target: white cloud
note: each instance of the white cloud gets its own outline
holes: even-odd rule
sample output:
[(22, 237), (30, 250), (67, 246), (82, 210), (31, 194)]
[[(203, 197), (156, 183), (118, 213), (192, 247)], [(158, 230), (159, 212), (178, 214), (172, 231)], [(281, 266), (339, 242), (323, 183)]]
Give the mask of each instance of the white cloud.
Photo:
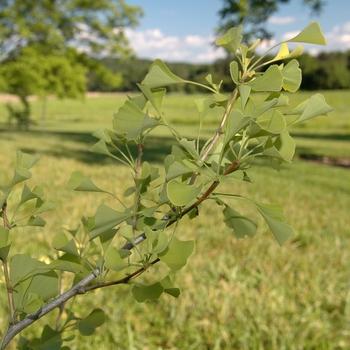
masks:
[(277, 16), (273, 16), (269, 18), (268, 21), (269, 24), (280, 25), (284, 25), (295, 22), (296, 20), (296, 18), (292, 16), (279, 17)]
[(350, 22), (345, 22), (347, 23), (344, 23), (342, 27), (345, 33), (346, 32), (350, 32)]
[(224, 57), (223, 50), (215, 49), (214, 43), (214, 39), (212, 36), (206, 37), (198, 35), (188, 35), (184, 37), (174, 36), (167, 36), (163, 34), (161, 30), (156, 28), (143, 31), (137, 31), (129, 29), (125, 31), (126, 35), (129, 40), (132, 47), (138, 57), (151, 59), (160, 58), (160, 59), (173, 62), (178, 61), (183, 61), (195, 63), (209, 63), (215, 61), (216, 59)]

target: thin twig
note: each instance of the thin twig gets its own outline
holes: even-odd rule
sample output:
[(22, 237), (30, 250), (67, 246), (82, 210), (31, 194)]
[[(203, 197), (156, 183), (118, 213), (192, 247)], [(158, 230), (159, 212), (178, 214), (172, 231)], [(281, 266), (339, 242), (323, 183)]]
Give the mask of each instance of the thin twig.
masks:
[[(217, 142), (219, 138), (222, 134), (223, 133), (223, 129), (227, 120), (229, 114), (236, 100), (238, 95), (238, 91), (237, 86), (233, 92), (233, 93), (232, 97), (227, 106), (224, 114), (217, 130), (212, 140), (207, 148), (199, 160), (199, 162), (203, 163), (206, 159)], [(200, 172), (195, 172), (192, 176), (189, 182), (190, 185), (194, 184), (195, 181), (199, 173)]]

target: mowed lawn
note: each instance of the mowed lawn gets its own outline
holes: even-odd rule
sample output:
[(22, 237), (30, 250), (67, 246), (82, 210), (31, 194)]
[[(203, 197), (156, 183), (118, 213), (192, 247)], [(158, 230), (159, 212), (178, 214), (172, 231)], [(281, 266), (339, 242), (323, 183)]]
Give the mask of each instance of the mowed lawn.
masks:
[[(320, 162), (304, 161), (305, 157), (318, 160), (323, 157), (330, 159), (350, 158), (350, 97), (348, 91), (323, 92), (327, 101), (336, 110), (327, 117), (320, 117), (293, 129), (297, 147), (295, 160), (277, 172), (262, 163), (248, 173), (253, 183), (231, 182), (219, 188), (221, 192), (229, 189), (263, 203), (283, 205), (289, 222), (295, 229), (294, 236), (281, 248), (258, 215), (251, 207), (236, 202), (237, 211), (250, 214), (259, 220), (259, 230), (254, 238), (237, 240), (223, 222), (222, 209), (210, 203), (204, 204), (198, 219), (181, 222), (178, 233), (182, 239), (195, 239), (196, 248), (187, 266), (173, 276), (175, 283), (183, 290), (178, 300), (165, 295), (158, 301), (139, 304), (132, 297), (129, 286), (118, 286), (95, 291), (76, 298), (73, 310), (76, 315), (87, 316), (93, 308), (104, 308), (108, 320), (93, 337), (84, 338), (77, 333), (74, 341), (66, 344), (75, 349), (300, 349), (350, 349), (350, 168), (326, 165)], [(44, 229), (27, 228), (12, 233), (12, 254), (29, 253), (38, 258), (48, 258), (56, 254), (51, 247), (52, 238), (63, 230), (62, 225), (77, 228), (81, 216), (93, 216), (100, 204), (104, 203), (112, 207), (118, 206), (106, 195), (72, 192), (66, 184), (72, 172), (78, 170), (95, 181), (99, 187), (112, 191), (120, 197), (132, 182), (129, 170), (107, 158), (86, 150), (97, 140), (90, 134), (99, 128), (112, 128), (113, 113), (126, 101), (123, 94), (98, 95), (81, 101), (48, 99), (44, 119), (40, 100), (32, 102), (34, 124), (30, 131), (19, 131), (7, 124), (6, 100), (0, 103), (0, 184), (6, 184), (12, 177), (16, 148), (42, 159), (33, 169), (33, 178), (28, 182), (44, 187), (47, 198), (57, 204), (55, 211), (44, 215), (47, 225)], [(193, 100), (204, 95), (174, 95), (165, 100), (165, 117), (189, 137), (195, 137), (197, 114)], [(172, 140), (169, 134), (159, 131), (145, 148), (145, 158), (155, 163), (160, 163), (172, 146)], [(212, 114), (204, 130), (204, 136), (212, 134), (221, 115)], [(291, 104), (298, 103), (310, 96), (312, 92), (300, 92), (290, 96)], [(40, 320), (22, 334), (40, 334), (45, 320)], [(162, 271), (155, 267), (149, 270), (146, 278), (163, 278)], [(1, 284), (1, 309), (6, 308), (5, 285)], [(0, 329), (4, 329), (6, 314), (3, 310), (0, 314)], [(55, 319), (49, 318), (53, 327)]]

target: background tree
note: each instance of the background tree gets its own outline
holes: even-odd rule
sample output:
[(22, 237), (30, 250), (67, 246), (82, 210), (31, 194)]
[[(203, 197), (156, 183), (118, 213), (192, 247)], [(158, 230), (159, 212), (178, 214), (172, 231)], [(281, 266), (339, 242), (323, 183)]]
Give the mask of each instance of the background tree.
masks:
[(21, 124), (28, 125), (30, 112), (28, 98), (30, 94), (45, 95), (49, 93), (61, 97), (77, 97), (82, 96), (86, 88), (86, 75), (88, 70), (94, 71), (96, 76), (106, 84), (116, 86), (121, 83), (121, 76), (114, 74), (107, 74), (107, 69), (91, 58), (103, 55), (109, 55), (115, 57), (126, 57), (130, 55), (131, 51), (123, 31), (124, 27), (137, 25), (137, 17), (143, 13), (139, 7), (128, 6), (123, 0), (98, 0), (91, 2), (76, 0), (49, 0), (37, 1), (15, 0), (4, 0), (0, 4), (0, 88), (19, 97), (24, 107), (23, 111), (15, 111), (10, 107), (10, 112)]
[[(241, 24), (244, 25), (245, 30), (244, 34), (247, 41), (252, 37), (259, 37), (262, 39), (269, 39), (272, 35), (266, 28), (266, 21), (278, 10), (280, 5), (289, 3), (291, 0), (223, 0), (224, 4), (222, 8), (219, 12), (220, 17), (222, 21), (220, 27), (216, 30), (220, 34), (225, 33), (229, 28), (237, 26)], [(310, 7), (313, 12), (317, 14), (322, 10), (325, 2), (322, 0), (302, 0), (302, 3), (306, 6)]]

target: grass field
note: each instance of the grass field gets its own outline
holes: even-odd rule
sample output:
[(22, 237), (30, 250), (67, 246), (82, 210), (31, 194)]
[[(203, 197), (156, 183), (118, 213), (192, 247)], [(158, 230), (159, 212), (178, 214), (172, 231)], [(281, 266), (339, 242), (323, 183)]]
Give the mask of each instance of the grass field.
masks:
[[(236, 240), (223, 223), (220, 208), (205, 204), (198, 219), (181, 223), (178, 234), (183, 238), (196, 240), (196, 249), (187, 266), (173, 277), (182, 291), (180, 298), (162, 297), (158, 302), (135, 303), (128, 286), (118, 286), (77, 297), (75, 312), (80, 315), (89, 314), (92, 308), (101, 307), (106, 311), (108, 320), (93, 337), (85, 338), (77, 334), (71, 349), (267, 349), (350, 349), (350, 168), (340, 167), (305, 161), (299, 156), (342, 158), (350, 158), (350, 107), (348, 91), (324, 92), (327, 102), (336, 109), (327, 117), (321, 117), (292, 130), (297, 143), (297, 155), (293, 164), (286, 166), (278, 173), (263, 165), (248, 173), (254, 183), (237, 184), (237, 193), (248, 196), (260, 202), (283, 205), (289, 222), (295, 229), (295, 235), (281, 248), (261, 220), (257, 235), (252, 239)], [(107, 196), (93, 194), (75, 193), (67, 188), (67, 182), (72, 172), (78, 170), (92, 178), (99, 187), (112, 189), (120, 197), (131, 181), (128, 170), (104, 157), (86, 150), (96, 141), (90, 134), (98, 128), (110, 128), (114, 111), (125, 101), (125, 95), (105, 95), (81, 101), (48, 100), (46, 121), (41, 119), (41, 101), (32, 101), (33, 116), (36, 123), (29, 132), (17, 130), (6, 125), (7, 115), (4, 101), (0, 105), (0, 184), (5, 183), (12, 177), (16, 148), (42, 159), (33, 169), (31, 184), (39, 184), (45, 188), (47, 198), (56, 203), (56, 211), (44, 215), (48, 225), (43, 229), (24, 229), (13, 236), (12, 253), (30, 253), (34, 256), (41, 257), (54, 254), (50, 245), (53, 237), (62, 231), (62, 225), (76, 227), (81, 216), (93, 216), (100, 203), (115, 206)], [(166, 107), (167, 118), (193, 137), (196, 113), (192, 95), (170, 95)], [(147, 157), (154, 162), (160, 161), (171, 145), (168, 135), (159, 134), (145, 151)], [(311, 93), (301, 92), (290, 97), (292, 103), (306, 99)], [(23, 333), (41, 333), (42, 320)], [(208, 130), (220, 116), (214, 115), (209, 118)], [(238, 209), (259, 217), (248, 206)], [(6, 298), (0, 300), (1, 309), (5, 308)], [(5, 320), (3, 311), (0, 316), (1, 325)], [(6, 293), (2, 283), (0, 293)], [(15, 341), (10, 348), (15, 349)]]

